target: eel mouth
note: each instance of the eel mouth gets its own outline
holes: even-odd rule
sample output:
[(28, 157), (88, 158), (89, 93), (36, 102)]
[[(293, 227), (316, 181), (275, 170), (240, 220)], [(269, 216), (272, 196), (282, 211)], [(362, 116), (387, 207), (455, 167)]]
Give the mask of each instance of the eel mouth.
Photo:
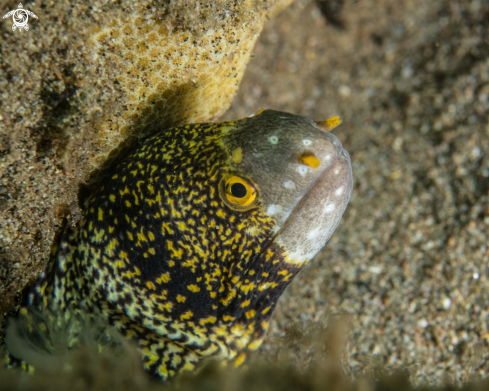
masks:
[(302, 264), (310, 260), (329, 240), (340, 221), (350, 199), (353, 186), (353, 178), (350, 158), (347, 151), (342, 148), (338, 157), (302, 198), (277, 234), (275, 240), (287, 251), (286, 258), (289, 263)]

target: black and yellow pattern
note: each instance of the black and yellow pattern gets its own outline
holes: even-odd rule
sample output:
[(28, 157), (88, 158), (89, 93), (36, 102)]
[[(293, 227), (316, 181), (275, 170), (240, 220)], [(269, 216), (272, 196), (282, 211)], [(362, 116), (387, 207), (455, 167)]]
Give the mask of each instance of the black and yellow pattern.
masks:
[[(311, 257), (310, 248), (303, 251), (301, 246), (321, 247), (335, 228), (351, 194), (351, 170), (348, 156), (335, 136), (323, 130), (325, 122), (317, 123), (308, 118), (265, 109), (253, 117), (234, 122), (187, 125), (162, 131), (142, 143), (120, 162), (100, 188), (84, 202), (83, 216), (76, 227), (66, 227), (49, 267), (29, 298), (31, 306), (42, 312), (44, 308), (61, 313), (68, 308), (79, 309), (80, 313), (100, 315), (126, 337), (137, 342), (147, 370), (165, 379), (185, 370), (192, 370), (202, 357), (210, 356), (231, 360), (239, 366), (248, 351), (259, 347), (279, 296)], [(307, 196), (314, 193), (323, 194), (330, 204)], [(307, 213), (315, 213), (312, 208), (318, 208), (307, 227)], [(301, 234), (305, 235), (301, 245), (296, 243)]]

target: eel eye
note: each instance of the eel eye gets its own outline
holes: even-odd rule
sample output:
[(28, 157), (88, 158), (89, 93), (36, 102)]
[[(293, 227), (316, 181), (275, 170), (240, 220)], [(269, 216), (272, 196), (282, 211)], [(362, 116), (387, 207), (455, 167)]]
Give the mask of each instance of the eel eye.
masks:
[(252, 208), (256, 205), (257, 197), (257, 189), (248, 179), (235, 175), (227, 175), (221, 180), (220, 189), (220, 195), (223, 200), (231, 209), (239, 211), (246, 211)]

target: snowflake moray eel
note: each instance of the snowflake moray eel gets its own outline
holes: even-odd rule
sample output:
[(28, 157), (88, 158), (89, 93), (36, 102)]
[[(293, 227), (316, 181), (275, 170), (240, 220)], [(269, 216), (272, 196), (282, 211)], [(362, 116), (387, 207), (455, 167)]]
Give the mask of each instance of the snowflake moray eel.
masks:
[[(319, 123), (306, 117), (270, 110), (262, 110), (252, 117), (230, 122), (186, 125), (160, 131), (137, 146), (112, 169), (101, 187), (84, 201), (82, 217), (76, 226), (66, 226), (46, 270), (32, 288), (18, 316), (38, 325), (38, 339), (49, 339), (50, 323), (56, 324), (56, 314), (76, 312), (85, 316), (96, 313), (128, 339), (136, 342), (146, 370), (164, 380), (186, 370), (193, 370), (202, 358), (210, 356), (240, 365), (248, 352), (260, 346), (279, 297), (292, 280), (327, 242), (338, 224), (350, 198), (353, 180), (349, 156), (336, 136), (327, 131), (340, 123), (338, 116)], [(11, 363), (21, 362), (24, 367), (35, 366), (13, 340), (20, 329), (9, 326), (5, 335)], [(50, 344), (44, 342), (44, 351), (54, 350)], [(50, 313), (40, 320), (36, 314)]]

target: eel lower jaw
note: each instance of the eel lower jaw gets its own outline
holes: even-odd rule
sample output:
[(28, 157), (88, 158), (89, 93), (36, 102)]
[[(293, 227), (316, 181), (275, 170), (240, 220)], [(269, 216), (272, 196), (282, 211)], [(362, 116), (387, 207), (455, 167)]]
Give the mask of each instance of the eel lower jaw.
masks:
[(305, 264), (315, 256), (329, 240), (340, 221), (350, 199), (353, 185), (353, 178), (351, 164), (348, 152), (343, 149), (337, 159), (301, 200), (289, 217), (282, 228), (275, 237), (275, 241), (286, 250), (285, 258), (286, 262), (298, 265)]

